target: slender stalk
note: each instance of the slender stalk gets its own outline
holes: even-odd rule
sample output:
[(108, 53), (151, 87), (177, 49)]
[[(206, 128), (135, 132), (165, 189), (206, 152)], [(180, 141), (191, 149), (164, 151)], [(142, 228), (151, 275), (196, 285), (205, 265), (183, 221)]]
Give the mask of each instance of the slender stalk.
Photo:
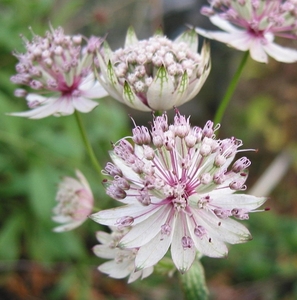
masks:
[(184, 294), (184, 299), (187, 300), (208, 300), (209, 298), (209, 294), (206, 283), (205, 278), (204, 270), (202, 265), (200, 261), (197, 259), (193, 264), (190, 269), (189, 271), (184, 274), (179, 276), (182, 287)]
[(87, 151), (90, 159), (93, 165), (97, 171), (100, 175), (101, 177), (101, 171), (102, 169), (95, 155), (92, 147), (87, 136), (85, 128), (84, 128), (80, 114), (76, 111), (75, 112), (75, 116), (84, 144)]
[(249, 52), (247, 50), (244, 54), (240, 64), (239, 65), (237, 70), (232, 79), (224, 96), (216, 112), (214, 119), (214, 124), (217, 124), (221, 122), (226, 109), (229, 103), (237, 85), (241, 74), (249, 56)]

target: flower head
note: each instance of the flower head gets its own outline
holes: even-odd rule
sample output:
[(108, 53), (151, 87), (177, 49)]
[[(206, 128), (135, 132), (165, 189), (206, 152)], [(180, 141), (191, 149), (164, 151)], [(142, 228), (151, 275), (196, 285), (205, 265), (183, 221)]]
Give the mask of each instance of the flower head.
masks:
[(132, 108), (143, 111), (172, 109), (174, 106), (178, 106), (192, 99), (200, 90), (210, 71), (210, 53), (209, 46), (205, 43), (202, 49), (201, 55), (197, 53), (198, 41), (197, 34), (193, 31), (185, 32), (174, 41), (170, 40), (164, 36), (159, 34), (145, 40), (138, 41), (138, 40), (132, 28), (129, 28), (126, 38), (125, 47), (112, 52), (106, 42), (101, 52), (98, 55), (98, 61), (100, 68), (98, 79), (112, 97)]
[(214, 39), (227, 44), (241, 51), (249, 51), (252, 58), (257, 61), (267, 63), (269, 55), (278, 61), (288, 63), (297, 61), (297, 51), (277, 45), (274, 41), (275, 36), (296, 39), (297, 27), (297, 2), (294, 0), (235, 0), (210, 0), (210, 7), (202, 7), (202, 14), (208, 16), (211, 22), (226, 32), (218, 31), (208, 31), (196, 27), (196, 31), (200, 34), (211, 39)]
[(51, 218), (56, 222), (63, 224), (54, 228), (54, 231), (59, 232), (68, 231), (73, 229), (81, 225), (88, 217), (91, 213), (93, 208), (94, 201), (91, 189), (86, 179), (81, 172), (77, 170), (76, 173), (77, 179), (69, 177), (64, 177), (62, 181), (59, 185), (59, 188), (56, 196), (57, 206), (53, 210), (54, 216)]
[(76, 110), (84, 113), (89, 112), (96, 107), (99, 103), (89, 99), (102, 98), (108, 94), (99, 83), (95, 80), (92, 68), (94, 55), (102, 42), (101, 38), (92, 37), (87, 41), (87, 45), (82, 48), (83, 40), (81, 35), (73, 36), (65, 35), (63, 30), (61, 27), (47, 31), (45, 37), (38, 36), (34, 34), (32, 41), (24, 40), (27, 53), (13, 53), (19, 61), (16, 67), (17, 74), (11, 77), (11, 82), (28, 86), (36, 91), (36, 93), (28, 93), (22, 89), (16, 89), (15, 95), (21, 97), (25, 96), (29, 107), (31, 111), (10, 114), (10, 115), (28, 117), (34, 119), (43, 118), (52, 115), (58, 116), (71, 114)]
[(122, 249), (117, 246), (122, 237), (128, 232), (128, 228), (116, 229), (118, 228), (113, 228), (113, 231), (109, 234), (105, 232), (101, 231), (97, 232), (96, 236), (101, 245), (95, 245), (93, 248), (94, 253), (99, 257), (107, 259), (110, 259), (110, 261), (104, 263), (98, 267), (98, 270), (109, 275), (110, 277), (120, 279), (129, 276), (128, 283), (132, 283), (139, 278), (143, 279), (151, 275), (153, 271), (153, 267), (149, 267), (139, 271), (135, 271), (135, 257), (138, 249)]
[(158, 116), (154, 118), (151, 130), (143, 126), (135, 126), (132, 138), (134, 145), (125, 138), (117, 142), (110, 153), (113, 163), (108, 163), (103, 173), (113, 178), (104, 182), (107, 188), (107, 194), (126, 205), (112, 209), (101, 211), (90, 216), (95, 221), (103, 225), (116, 226), (120, 229), (127, 227), (133, 227), (119, 242), (119, 248), (139, 248), (135, 258), (136, 270), (140, 270), (154, 265), (165, 255), (170, 246), (172, 259), (181, 273), (186, 272), (190, 267), (195, 257), (197, 250), (200, 254), (212, 257), (222, 257), (227, 255), (228, 251), (225, 243), (242, 243), (252, 239), (249, 231), (233, 218), (243, 220), (249, 218), (249, 214), (264, 203), (267, 199), (243, 194), (234, 194), (235, 191), (242, 191), (246, 189), (245, 182), (247, 178), (247, 168), (251, 163), (245, 156), (231, 164), (240, 147), (242, 142), (234, 137), (220, 140), (216, 139), (214, 133), (217, 128), (209, 120), (203, 128), (190, 125), (189, 119), (182, 116), (177, 112), (172, 125), (168, 124), (167, 115)]

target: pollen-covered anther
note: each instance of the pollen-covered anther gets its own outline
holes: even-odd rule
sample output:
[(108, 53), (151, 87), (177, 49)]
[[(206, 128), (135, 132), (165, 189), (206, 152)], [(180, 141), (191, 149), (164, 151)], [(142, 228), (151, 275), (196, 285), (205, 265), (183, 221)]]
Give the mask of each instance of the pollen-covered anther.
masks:
[(149, 191), (145, 189), (140, 191), (139, 190), (139, 195), (136, 196), (136, 198), (141, 204), (146, 206), (151, 204), (151, 198), (148, 192)]
[(130, 189), (130, 185), (127, 179), (124, 178), (118, 175), (115, 175), (114, 178), (114, 182), (113, 182), (117, 187), (121, 189), (126, 190)]
[(151, 138), (147, 127), (143, 126), (138, 126), (133, 129), (132, 130), (133, 136), (132, 138), (135, 143), (139, 145), (148, 144), (151, 142)]
[(191, 249), (194, 245), (194, 243), (191, 237), (187, 236), (183, 236), (182, 239), (182, 246), (184, 250), (189, 249)]
[(123, 189), (119, 187), (114, 183), (106, 188), (106, 193), (111, 197), (117, 200), (121, 200), (126, 198), (127, 194), (126, 193)]
[(207, 230), (202, 226), (200, 225), (196, 225), (198, 226), (195, 226), (194, 230), (194, 234), (200, 238), (201, 238), (205, 235), (207, 234)]
[(251, 165), (251, 161), (247, 158), (246, 157), (242, 157), (236, 161), (235, 162), (232, 167), (232, 171), (236, 172), (237, 173), (241, 172), (247, 168)]
[(214, 161), (214, 165), (217, 167), (221, 167), (222, 166), (226, 163), (226, 159), (224, 155), (220, 155), (220, 154), (216, 156)]
[(155, 156), (155, 154), (154, 149), (149, 146), (145, 145), (143, 145), (143, 147), (144, 157), (148, 160), (153, 160)]
[(226, 179), (226, 174), (225, 176), (226, 170), (220, 169), (220, 170), (216, 172), (213, 176), (213, 179), (214, 183), (219, 184), (220, 184), (224, 183)]
[(222, 219), (226, 219), (230, 216), (232, 216), (232, 212), (231, 214), (230, 210), (222, 209), (215, 209), (212, 211), (216, 214), (215, 215)]
[(134, 222), (134, 218), (130, 216), (126, 216), (124, 217), (123, 217), (117, 220), (115, 224), (120, 230), (121, 228), (131, 226)]
[(104, 170), (102, 170), (102, 174), (105, 175), (109, 175), (113, 177), (117, 176), (122, 177), (123, 175), (121, 170), (116, 166), (110, 162), (107, 162), (106, 166)]
[(172, 229), (170, 225), (166, 223), (162, 225), (161, 228), (161, 232), (164, 236), (165, 235), (169, 236), (171, 233)]
[(249, 216), (246, 210), (242, 209), (239, 209), (235, 208), (231, 210), (231, 212), (232, 216), (236, 217), (236, 218), (241, 220), (245, 220), (249, 219)]

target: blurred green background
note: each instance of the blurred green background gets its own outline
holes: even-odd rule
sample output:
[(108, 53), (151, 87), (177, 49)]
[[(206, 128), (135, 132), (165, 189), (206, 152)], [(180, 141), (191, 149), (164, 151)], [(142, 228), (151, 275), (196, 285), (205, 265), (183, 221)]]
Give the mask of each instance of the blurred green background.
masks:
[[(171, 299), (182, 299), (176, 276), (169, 278), (160, 272), (128, 286), (125, 280), (113, 280), (95, 270), (102, 261), (93, 255), (91, 249), (96, 243), (95, 232), (103, 228), (89, 220), (75, 231), (58, 234), (51, 231), (55, 225), (51, 220), (57, 185), (62, 176), (73, 176), (75, 168), (81, 169), (89, 181), (98, 205), (102, 208), (110, 206), (110, 202), (85, 153), (74, 116), (33, 120), (8, 116), (4, 113), (27, 110), (25, 100), (13, 96), (15, 86), (9, 80), (15, 73), (16, 58), (10, 53), (24, 51), (20, 34), (31, 40), (30, 26), (35, 34), (43, 35), (51, 23), (53, 27), (62, 26), (68, 34), (82, 33), (87, 36), (93, 35), (106, 36), (113, 50), (123, 44), (127, 27), (133, 25), (140, 38), (148, 38), (160, 25), (169, 37), (173, 38), (189, 24), (200, 26), (209, 26), (205, 17), (199, 15), (199, 9), (206, 2), (195, 0), (180, 1), (106, 0), (58, 0), (0, 0), (0, 196), (0, 299)], [(297, 107), (297, 87), (296, 64), (284, 65), (271, 60), (268, 65), (260, 65), (250, 60), (224, 119), (220, 133), (222, 137), (235, 136), (244, 141), (244, 148), (258, 148), (258, 153), (247, 153), (252, 162), (248, 186), (253, 186), (275, 157), (285, 150), (292, 159), (285, 175), (271, 193), (267, 204), (272, 210), (268, 212), (252, 214), (246, 223), (253, 235), (254, 240), (246, 244), (231, 246), (228, 259), (202, 259), (212, 299), (225, 300), (235, 299), (248, 300), (297, 299), (297, 131), (296, 127)], [(103, 166), (108, 160), (109, 143), (129, 134), (131, 123), (128, 114), (132, 115), (138, 123), (146, 125), (151, 115), (130, 110), (113, 100), (106, 97), (92, 113), (82, 116), (97, 155)], [(192, 114), (191, 121), (193, 125), (203, 126), (206, 120), (211, 119), (242, 54), (212, 41), (212, 70), (208, 80), (196, 99), (180, 108), (181, 114)]]

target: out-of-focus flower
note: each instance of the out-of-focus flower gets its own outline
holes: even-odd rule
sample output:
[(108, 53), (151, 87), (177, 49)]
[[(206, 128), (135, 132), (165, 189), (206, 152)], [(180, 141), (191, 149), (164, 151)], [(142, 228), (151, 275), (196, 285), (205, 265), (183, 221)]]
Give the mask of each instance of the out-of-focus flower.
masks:
[(160, 110), (167, 110), (180, 105), (192, 99), (199, 92), (209, 73), (210, 69), (210, 52), (208, 44), (204, 44), (201, 51), (201, 54), (197, 53), (198, 43), (198, 36), (194, 30), (186, 32), (179, 36), (176, 40), (172, 41), (160, 34), (158, 34), (146, 40), (138, 41), (133, 29), (129, 28), (126, 38), (125, 47), (112, 52), (106, 42), (98, 55), (98, 61), (100, 68), (98, 79), (112, 97), (132, 108), (143, 111)]
[(37, 93), (28, 93), (22, 89), (17, 89), (14, 94), (19, 97), (26, 97), (30, 111), (10, 114), (16, 116), (28, 117), (34, 119), (38, 119), (53, 115), (58, 116), (71, 114), (76, 110), (85, 113), (89, 112), (99, 104), (91, 99), (106, 97), (107, 93), (101, 85), (95, 80), (93, 72), (93, 63), (94, 55), (102, 43), (103, 38), (91, 37), (87, 42), (86, 46), (82, 47), (83, 37), (79, 35), (75, 36), (65, 35), (63, 30), (60, 26), (59, 28), (48, 31), (44, 37), (39, 36), (34, 34), (31, 42), (24, 39), (24, 43), (26, 48), (27, 53), (13, 53), (19, 61), (16, 67), (17, 74), (11, 77), (12, 82), (18, 84), (26, 85), (35, 90)]
[(232, 194), (236, 191), (246, 190), (245, 182), (248, 174), (246, 168), (251, 164), (245, 156), (237, 160), (228, 169), (243, 142), (233, 137), (221, 140), (215, 139), (214, 131), (218, 128), (209, 120), (203, 128), (190, 126), (189, 119), (182, 116), (177, 112), (172, 125), (168, 124), (166, 113), (154, 118), (151, 131), (146, 127), (134, 126), (132, 138), (134, 146), (124, 138), (117, 142), (110, 154), (113, 163), (108, 163), (103, 174), (110, 175), (114, 179), (105, 181), (108, 195), (126, 205), (112, 209), (101, 211), (90, 216), (94, 221), (104, 225), (116, 226), (120, 229), (127, 226), (132, 228), (119, 242), (119, 248), (139, 248), (135, 258), (136, 270), (140, 270), (154, 265), (165, 255), (170, 246), (172, 258), (178, 270), (183, 273), (189, 269), (193, 262), (197, 251), (201, 254), (211, 257), (225, 257), (228, 252), (225, 242), (233, 244), (246, 242), (252, 238), (247, 228), (232, 218), (243, 220), (249, 218), (249, 213), (254, 211), (265, 202), (265, 198), (242, 194)]
[(122, 237), (128, 232), (129, 228), (116, 229), (118, 228), (111, 228), (114, 230), (109, 234), (102, 231), (97, 232), (96, 236), (101, 245), (95, 245), (93, 248), (94, 253), (99, 257), (107, 259), (110, 259), (110, 261), (104, 263), (98, 267), (98, 270), (104, 273), (109, 275), (110, 277), (120, 279), (129, 276), (128, 283), (131, 283), (140, 278), (143, 279), (151, 275), (153, 271), (153, 267), (149, 267), (139, 271), (135, 271), (135, 257), (137, 253), (138, 249), (122, 249), (117, 246)]
[(257, 61), (267, 63), (269, 55), (278, 61), (288, 63), (297, 62), (297, 50), (286, 48), (279, 45), (274, 42), (275, 36), (286, 38), (296, 39), (297, 27), (297, 2), (294, 0), (234, 0), (210, 0), (210, 6), (202, 8), (201, 13), (209, 17), (210, 21), (225, 32), (219, 31), (209, 31), (199, 28), (195, 28), (198, 33), (208, 38), (217, 40), (237, 49), (243, 51), (249, 51), (252, 58)]
[(94, 201), (91, 189), (86, 179), (82, 173), (77, 170), (76, 175), (77, 179), (69, 177), (64, 177), (60, 184), (56, 197), (57, 205), (53, 210), (54, 216), (51, 218), (56, 222), (63, 224), (53, 229), (55, 232), (59, 232), (68, 231), (73, 229), (81, 225), (88, 217), (92, 212)]

